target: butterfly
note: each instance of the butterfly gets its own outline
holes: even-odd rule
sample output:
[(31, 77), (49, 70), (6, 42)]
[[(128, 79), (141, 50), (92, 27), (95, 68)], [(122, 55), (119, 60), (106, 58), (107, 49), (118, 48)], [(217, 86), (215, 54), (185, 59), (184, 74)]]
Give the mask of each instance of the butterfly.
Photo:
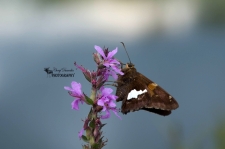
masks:
[(117, 85), (116, 96), (118, 96), (117, 101), (117, 102), (122, 101), (121, 110), (122, 114), (126, 114), (132, 111), (144, 110), (158, 114), (164, 116), (171, 114), (171, 110), (176, 110), (179, 106), (179, 105), (173, 96), (172, 96), (157, 84), (152, 81), (142, 74), (138, 72), (132, 63), (130, 62), (131, 63), (127, 63), (125, 68), (122, 68), (122, 73), (123, 71), (124, 75), (119, 75), (118, 73)]

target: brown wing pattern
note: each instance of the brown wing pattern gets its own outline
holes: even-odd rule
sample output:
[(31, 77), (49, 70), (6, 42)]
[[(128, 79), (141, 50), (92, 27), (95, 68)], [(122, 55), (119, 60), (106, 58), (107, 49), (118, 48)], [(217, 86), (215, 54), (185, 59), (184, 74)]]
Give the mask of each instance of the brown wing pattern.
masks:
[[(131, 111), (137, 111), (141, 109), (144, 110), (162, 115), (166, 116), (170, 114), (172, 109), (173, 110), (175, 109), (179, 106), (175, 99), (163, 89), (159, 86), (140, 73), (137, 72), (135, 68), (131, 69), (128, 69), (123, 76), (119, 76), (118, 81), (118, 85), (117, 89), (116, 94), (119, 98), (118, 97), (117, 101), (122, 101), (121, 112), (125, 114), (126, 114)], [(136, 89), (138, 91), (147, 89), (147, 92), (137, 96), (137, 98), (134, 98), (127, 100), (128, 95), (132, 89)]]

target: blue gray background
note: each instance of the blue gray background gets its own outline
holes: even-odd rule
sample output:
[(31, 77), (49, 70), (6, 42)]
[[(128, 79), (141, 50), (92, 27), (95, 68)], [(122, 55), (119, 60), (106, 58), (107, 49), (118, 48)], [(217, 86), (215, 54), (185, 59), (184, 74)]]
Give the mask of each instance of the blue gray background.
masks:
[[(118, 119), (112, 112), (110, 119), (102, 121), (107, 124), (103, 129), (105, 138), (109, 140), (105, 148), (110, 149), (123, 148), (215, 148), (216, 145), (214, 139), (216, 129), (218, 124), (224, 120), (225, 114), (225, 102), (224, 98), (225, 80), (225, 31), (223, 22), (218, 22), (203, 18), (198, 19), (196, 24), (190, 29), (177, 35), (168, 34), (158, 29), (154, 32), (148, 32), (139, 37), (133, 39), (122, 37), (111, 38), (108, 33), (88, 34), (87, 29), (82, 31), (85, 35), (71, 31), (70, 36), (65, 36), (62, 30), (56, 30), (55, 37), (47, 36), (38, 33), (34, 30), (23, 32), (15, 36), (1, 34), (0, 49), (0, 148), (5, 149), (38, 149), (42, 148), (47, 149), (64, 149), (81, 148), (81, 144), (85, 144), (78, 137), (78, 132), (82, 128), (83, 124), (82, 120), (87, 116), (90, 107), (86, 105), (81, 105), (79, 111), (72, 110), (70, 105), (73, 100), (63, 88), (65, 86), (70, 86), (71, 81), (76, 81), (82, 83), (82, 89), (86, 94), (90, 94), (91, 85), (85, 79), (80, 71), (75, 69), (73, 63), (76, 62), (91, 70), (95, 70), (95, 64), (92, 58), (92, 53), (95, 52), (94, 45), (105, 46), (112, 50), (118, 47), (118, 52), (115, 57), (125, 63), (129, 61), (120, 41), (124, 42), (129, 53), (131, 60), (135, 65), (137, 70), (161, 86), (171, 94), (178, 102), (180, 106), (177, 110), (173, 111), (170, 116), (164, 117), (143, 111), (134, 112), (126, 115), (120, 114), (122, 120)], [(47, 78), (46, 72), (44, 72), (44, 67), (55, 67), (59, 69), (64, 67), (75, 70), (75, 78)], [(51, 3), (46, 6), (45, 11), (53, 4)], [(39, 7), (44, 7), (42, 3), (38, 3)], [(60, 9), (61, 4), (56, 3)], [(118, 35), (124, 34), (118, 31)], [(86, 24), (86, 26), (91, 26), (91, 24)], [(122, 103), (117, 103), (118, 107)]]

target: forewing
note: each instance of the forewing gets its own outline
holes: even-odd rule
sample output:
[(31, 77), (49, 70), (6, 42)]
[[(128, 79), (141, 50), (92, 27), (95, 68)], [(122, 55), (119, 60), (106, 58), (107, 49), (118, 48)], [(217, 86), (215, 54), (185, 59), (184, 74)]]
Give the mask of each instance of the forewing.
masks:
[[(125, 114), (131, 111), (136, 111), (141, 109), (145, 107), (145, 106), (150, 104), (150, 95), (147, 89), (146, 88), (147, 86), (142, 82), (138, 79), (134, 79), (129, 85), (129, 88), (127, 94), (123, 97), (122, 104), (121, 112)], [(136, 92), (137, 91), (143, 92), (144, 93), (140, 93), (135, 97), (129, 98), (129, 93), (130, 95), (132, 91)]]
[(163, 89), (155, 83), (143, 75), (141, 73), (137, 72), (135, 68), (127, 68), (129, 69), (124, 69), (124, 75), (122, 76), (119, 75), (117, 82), (118, 84), (116, 94), (118, 97), (117, 102), (122, 100), (121, 112), (125, 114), (131, 111), (136, 111), (141, 109), (144, 110), (162, 115), (168, 115), (172, 112), (170, 111), (175, 109), (179, 106), (175, 99)]

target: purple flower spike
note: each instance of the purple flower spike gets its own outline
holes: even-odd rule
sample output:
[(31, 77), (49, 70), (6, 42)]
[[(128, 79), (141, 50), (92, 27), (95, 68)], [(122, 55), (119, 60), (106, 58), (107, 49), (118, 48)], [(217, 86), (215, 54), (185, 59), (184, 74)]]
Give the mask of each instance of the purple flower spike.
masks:
[(72, 107), (72, 109), (79, 110), (79, 102), (83, 103), (84, 96), (81, 90), (81, 84), (74, 81), (71, 83), (71, 87), (73, 88), (68, 87), (64, 87), (65, 90), (68, 90), (71, 96), (76, 98), (76, 100), (75, 100), (71, 103)]
[(102, 111), (104, 111), (107, 113), (103, 116), (102, 114), (101, 118), (104, 119), (106, 119), (110, 117), (110, 112), (108, 111), (112, 110), (115, 114), (115, 115), (121, 119), (119, 115), (117, 113), (116, 104), (114, 102), (118, 97), (114, 95), (110, 94), (114, 91), (110, 88), (106, 88), (102, 87), (100, 89), (101, 93), (98, 97), (98, 101), (97, 103), (98, 105), (103, 107)]

